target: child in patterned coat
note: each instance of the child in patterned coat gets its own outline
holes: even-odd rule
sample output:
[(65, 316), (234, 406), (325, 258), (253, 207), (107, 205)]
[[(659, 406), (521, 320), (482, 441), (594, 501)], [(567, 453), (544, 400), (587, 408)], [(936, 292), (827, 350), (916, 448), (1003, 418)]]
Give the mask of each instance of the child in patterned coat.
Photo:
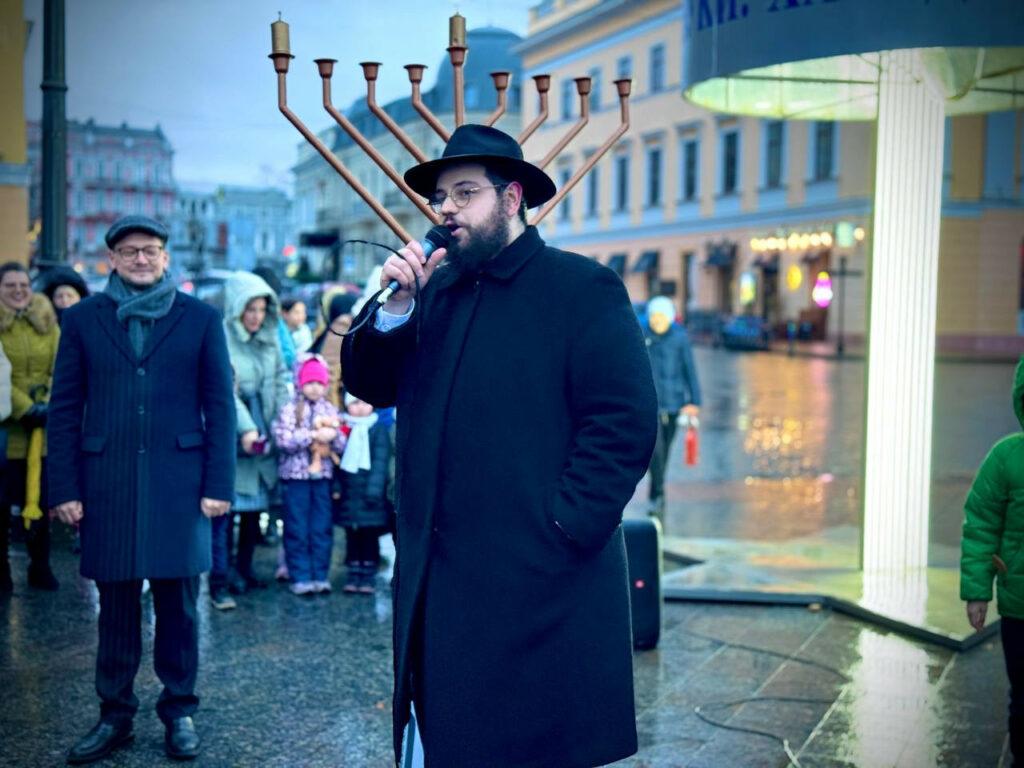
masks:
[(279, 476), (282, 482), (285, 511), (284, 549), (287, 566), (292, 579), (291, 591), (297, 595), (328, 593), (332, 590), (328, 577), (333, 543), (330, 486), (335, 457), (343, 452), (346, 437), (335, 425), (340, 424), (338, 409), (325, 397), (330, 374), (327, 364), (320, 355), (307, 355), (299, 359), (296, 368), (297, 393), (281, 410), (274, 422), (274, 434), (279, 453)]

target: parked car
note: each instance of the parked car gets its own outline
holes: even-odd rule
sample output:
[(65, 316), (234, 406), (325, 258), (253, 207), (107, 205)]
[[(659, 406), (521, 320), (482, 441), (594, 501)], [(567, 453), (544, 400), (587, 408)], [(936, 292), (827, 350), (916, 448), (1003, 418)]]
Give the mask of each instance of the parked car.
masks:
[(183, 277), (179, 285), (180, 290), (214, 307), (223, 315), (225, 308), (225, 282), (234, 272), (230, 270), (218, 269), (209, 269), (199, 275), (191, 277)]
[(698, 344), (709, 344), (714, 347), (720, 346), (722, 342), (722, 330), (725, 319), (723, 313), (713, 310), (688, 309), (685, 318), (685, 325), (691, 342)]
[(721, 331), (723, 344), (726, 348), (742, 350), (768, 350), (773, 334), (772, 327), (765, 319), (754, 316), (737, 316), (725, 323)]

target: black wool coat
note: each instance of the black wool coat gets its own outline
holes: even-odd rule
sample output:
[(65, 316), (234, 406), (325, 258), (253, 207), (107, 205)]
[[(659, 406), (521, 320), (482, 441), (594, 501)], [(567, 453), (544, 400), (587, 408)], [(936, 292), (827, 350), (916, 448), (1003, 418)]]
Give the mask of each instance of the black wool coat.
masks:
[(347, 527), (362, 528), (384, 528), (389, 525), (390, 507), (388, 484), (392, 449), (389, 423), (379, 422), (369, 429), (370, 451), (370, 469), (351, 473), (337, 467), (334, 471), (338, 474), (341, 490), (341, 497), (337, 505), (335, 517), (337, 524)]
[(63, 315), (62, 334), (56, 360), (47, 429), (49, 443), (48, 484), (50, 506), (77, 499), (83, 502), (81, 575), (100, 581), (190, 577), (211, 568), (210, 522), (200, 510), (200, 498), (233, 499), (236, 438), (232, 377), (221, 318), (213, 308), (179, 292), (168, 314), (154, 323), (141, 356), (134, 355), (126, 327), (116, 320), (116, 303), (106, 294), (95, 295), (68, 309)]
[(370, 326), (347, 339), (342, 352), (347, 388), (375, 406), (397, 405), (397, 554), (394, 623), (395, 674), (394, 733), (397, 759), (415, 682), (418, 722), (430, 768), (579, 768), (610, 763), (636, 751), (628, 590), (621, 513), (648, 465), (656, 432), (656, 400), (641, 332), (621, 281), (613, 272), (581, 256), (548, 248), (531, 227), (490, 262), (479, 276), (460, 276), (446, 267), (438, 268), (408, 323), (384, 335)]

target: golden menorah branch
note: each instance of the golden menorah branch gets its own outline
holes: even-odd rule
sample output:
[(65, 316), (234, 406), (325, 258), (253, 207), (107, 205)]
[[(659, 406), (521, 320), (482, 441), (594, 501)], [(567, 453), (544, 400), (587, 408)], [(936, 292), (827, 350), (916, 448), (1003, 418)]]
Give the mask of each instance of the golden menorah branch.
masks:
[(537, 117), (521, 132), (517, 138), (517, 142), (522, 146), (525, 142), (547, 119), (549, 110), (548, 105), (548, 95), (550, 88), (551, 77), (547, 73), (533, 76), (536, 91), (538, 95), (539, 109)]
[(537, 165), (542, 169), (546, 168), (568, 145), (583, 129), (589, 121), (589, 95), (591, 91), (591, 77), (582, 77), (574, 79), (580, 99), (580, 118), (574, 125), (554, 146)]
[(376, 101), (375, 86), (381, 64), (377, 62), (362, 62), (361, 65), (367, 85), (367, 92), (366, 103), (371, 112), (380, 120), (411, 155), (420, 163), (426, 162), (428, 158), (413, 141)]
[(322, 82), (323, 106), (335, 121), (422, 213), (434, 224), (440, 223), (440, 219), (426, 204), (422, 197), (414, 192), (395, 169), (346, 117), (333, 106), (331, 95), (331, 82), (335, 59), (323, 58), (315, 60)]
[(289, 53), (277, 51), (270, 54), (277, 76), (278, 108), (285, 117), (342, 178), (348, 184), (403, 243), (409, 242), (412, 238), (396, 220), (351, 173), (340, 160), (291, 110), (287, 104), (287, 96), (286, 79), (290, 61), (294, 57)]
[(631, 90), (631, 79), (621, 79), (614, 81), (618, 94), (620, 106), (620, 125), (598, 149), (587, 160), (573, 175), (551, 200), (546, 203), (530, 220), (530, 224), (536, 226), (552, 211), (579, 182), (615, 144), (627, 131), (629, 127), (629, 98)]
[[(398, 222), (351, 173), (342, 162), (287, 106), (286, 79), (291, 59), (288, 24), (279, 19), (272, 24), (272, 58), (278, 82), (278, 108), (284, 116), (403, 243), (413, 239)], [(316, 63), (323, 82), (323, 102), (326, 110), (338, 124), (430, 221), (437, 223), (439, 219), (376, 149), (349, 120), (332, 105), (330, 84), (335, 59), (317, 59)], [(598, 150), (594, 152), (557, 193), (535, 214), (529, 223), (538, 225), (565, 197), (628, 130), (631, 79), (614, 80), (620, 103), (620, 125)], [(450, 21), (449, 53), (453, 65), (455, 127), (465, 124), (464, 67), (467, 50), (465, 42), (465, 20), (457, 14)], [(419, 163), (425, 162), (428, 158), (376, 101), (375, 86), (380, 66), (379, 62), (362, 62), (362, 67), (367, 86), (367, 106)], [(574, 79), (580, 99), (580, 118), (546, 155), (538, 165), (542, 169), (549, 165), (587, 125), (589, 120), (589, 97), (592, 86), (590, 77)], [(412, 105), (424, 120), (446, 143), (451, 135), (422, 101), (421, 86), (425, 65), (405, 65), (412, 88)], [(550, 74), (533, 76), (539, 104), (538, 114), (517, 139), (521, 146), (546, 121), (549, 111)], [(511, 76), (509, 72), (492, 72), (497, 98), (497, 106), (484, 122), (491, 126), (506, 112), (507, 92)]]
[(403, 67), (407, 70), (412, 90), (411, 100), (413, 106), (424, 120), (446, 144), (449, 140), (450, 134), (426, 105), (422, 102), (421, 87), (424, 70), (428, 67), (418, 64), (410, 64)]
[(465, 122), (464, 72), (464, 66), (468, 48), (464, 45), (448, 47), (448, 51), (453, 70), (453, 94), (455, 127), (461, 127)]
[(497, 107), (485, 121), (485, 125), (492, 126), (505, 113), (507, 104), (507, 90), (510, 83), (511, 73), (506, 71), (498, 71), (489, 73), (493, 80), (497, 96)]

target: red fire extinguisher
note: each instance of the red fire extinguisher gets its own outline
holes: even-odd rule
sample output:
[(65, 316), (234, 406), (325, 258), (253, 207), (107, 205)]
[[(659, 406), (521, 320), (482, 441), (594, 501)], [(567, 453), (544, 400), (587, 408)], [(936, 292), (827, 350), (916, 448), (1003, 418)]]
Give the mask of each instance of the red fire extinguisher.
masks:
[(685, 433), (684, 461), (686, 466), (694, 466), (698, 463), (699, 445), (699, 440), (698, 431), (699, 423), (697, 417), (684, 414), (680, 416), (680, 425), (684, 427)]

